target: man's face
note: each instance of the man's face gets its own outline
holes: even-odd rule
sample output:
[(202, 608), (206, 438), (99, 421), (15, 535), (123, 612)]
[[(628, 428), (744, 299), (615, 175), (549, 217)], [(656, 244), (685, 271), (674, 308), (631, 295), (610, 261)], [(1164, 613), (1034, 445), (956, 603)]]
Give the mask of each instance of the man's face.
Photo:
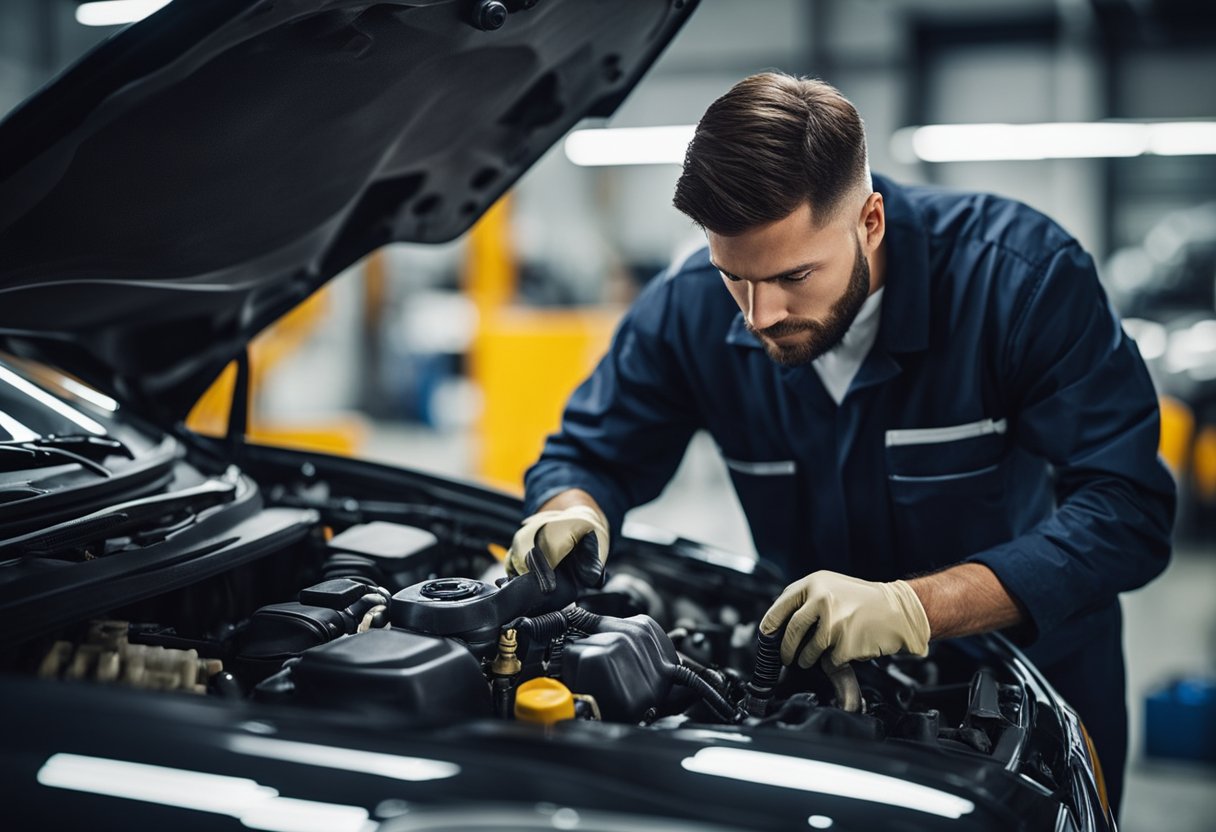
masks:
[(837, 346), (854, 320), (871, 289), (870, 267), (862, 241), (870, 242), (866, 228), (850, 210), (840, 212), (845, 215), (816, 228), (809, 204), (805, 204), (784, 219), (732, 236), (707, 233), (711, 259), (742, 312), (748, 329), (758, 337), (771, 359), (789, 367), (807, 363)]

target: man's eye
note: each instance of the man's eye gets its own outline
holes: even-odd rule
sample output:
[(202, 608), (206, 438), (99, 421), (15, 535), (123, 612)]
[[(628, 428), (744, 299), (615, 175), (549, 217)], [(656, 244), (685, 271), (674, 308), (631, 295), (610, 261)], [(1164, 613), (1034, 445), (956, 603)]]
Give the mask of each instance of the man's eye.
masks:
[(784, 283), (797, 283), (805, 281), (810, 276), (811, 272), (810, 270), (793, 275), (781, 276), (780, 281)]
[(727, 280), (731, 282), (740, 282), (741, 278), (735, 276), (720, 270), (720, 274)]

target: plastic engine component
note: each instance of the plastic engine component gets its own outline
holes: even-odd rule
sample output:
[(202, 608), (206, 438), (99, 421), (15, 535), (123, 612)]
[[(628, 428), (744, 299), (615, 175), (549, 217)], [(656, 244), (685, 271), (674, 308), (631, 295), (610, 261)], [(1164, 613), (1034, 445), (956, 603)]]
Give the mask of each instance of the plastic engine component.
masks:
[(304, 605), (337, 609), (346, 609), (371, 591), (367, 584), (348, 578), (340, 578), (326, 581), (303, 590), (299, 593), (299, 601)]
[(301, 590), (298, 603), (292, 602), (269, 605), (256, 610), (240, 640), (238, 655), (243, 662), (266, 663), (298, 655), (306, 650), (355, 631), (366, 613), (385, 600), (376, 590), (359, 580), (339, 577)]
[(177, 649), (129, 642), (129, 624), (124, 621), (92, 621), (84, 642), (77, 644), (66, 641), (56, 641), (41, 662), (38, 672), (39, 678), (90, 679), (105, 683), (116, 683), (149, 690), (180, 690), (198, 694), (205, 693), (208, 680), (223, 672), (223, 663), (217, 659), (201, 658), (195, 649)]
[(499, 586), (472, 578), (440, 578), (415, 584), (394, 594), (389, 607), (393, 627), (425, 634), (458, 637), (475, 649), (492, 649), (497, 643), (499, 627), (521, 616), (561, 608), (574, 601), (578, 585), (563, 572), (558, 571), (563, 578), (547, 591), (540, 578), (533, 572), (525, 573)]
[(348, 631), (348, 622), (341, 611), (324, 607), (310, 606), (294, 602), (264, 606), (254, 613), (242, 638), (238, 653), (240, 659), (261, 662), (279, 662), (286, 658), (298, 655), (308, 649), (332, 640)]
[(384, 521), (375, 521), (349, 527), (328, 542), (327, 547), (335, 564), (342, 562), (342, 556), (356, 556), (373, 561), (390, 585), (403, 586), (411, 580), (406, 576), (420, 565), (437, 563), (442, 550), (437, 536), (427, 530)]
[(290, 670), (296, 698), (302, 703), (349, 707), (368, 713), (395, 713), (440, 720), (452, 718), (489, 716), (492, 712), (490, 691), (477, 659), (462, 645), (450, 639), (390, 629), (369, 631), (338, 640), (307, 651)]
[(514, 705), (514, 716), (519, 721), (545, 725), (550, 725), (560, 721), (574, 719), (576, 714), (575, 701), (569, 689), (559, 681), (546, 677), (537, 677), (523, 683), (517, 690)]
[(595, 634), (569, 643), (563, 653), (561, 679), (573, 692), (595, 696), (605, 721), (639, 722), (650, 708), (659, 706), (670, 692), (674, 667), (678, 664), (678, 656), (672, 643), (658, 623), (647, 615), (638, 615), (623, 619), (604, 618)]

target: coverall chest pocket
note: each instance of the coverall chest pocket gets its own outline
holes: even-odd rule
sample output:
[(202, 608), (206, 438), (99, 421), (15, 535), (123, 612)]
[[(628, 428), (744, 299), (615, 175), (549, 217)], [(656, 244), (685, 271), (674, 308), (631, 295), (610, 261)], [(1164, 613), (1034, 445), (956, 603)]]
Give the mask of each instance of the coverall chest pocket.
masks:
[(1005, 420), (987, 420), (944, 428), (887, 431), (885, 453), (889, 493), (893, 509), (897, 548), (911, 567), (945, 565), (1012, 538), (1005, 502), (1009, 455)]
[(795, 522), (805, 514), (796, 510), (799, 504), (797, 466), (793, 459), (749, 460), (736, 458), (723, 454), (735, 490), (746, 516), (758, 554), (783, 569), (790, 562), (796, 533)]

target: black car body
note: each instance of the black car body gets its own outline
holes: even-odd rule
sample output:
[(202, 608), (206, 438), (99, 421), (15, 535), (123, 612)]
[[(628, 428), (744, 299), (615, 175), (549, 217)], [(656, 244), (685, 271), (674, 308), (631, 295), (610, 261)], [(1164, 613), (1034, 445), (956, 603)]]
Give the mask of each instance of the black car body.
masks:
[[(372, 463), (254, 445), (244, 441), (248, 340), (360, 256), (389, 241), (443, 241), (461, 233), (579, 118), (611, 113), (696, 6), (684, 0), (494, 2), (323, 0), (181, 0), (108, 40), (0, 123), (0, 588), (0, 771), (7, 828), (502, 829), (1111, 829), (1100, 780), (1081, 723), (1023, 656), (997, 635), (936, 644), (929, 658), (889, 657), (857, 667), (866, 707), (857, 714), (833, 706), (827, 681), (813, 672), (787, 672), (770, 691), (752, 679), (756, 620), (782, 586), (765, 566), (700, 544), (638, 533), (614, 542), (608, 581), (594, 588), (542, 567), (508, 582), (487, 581), (519, 520), (519, 500), (486, 489)], [(230, 360), (241, 366), (227, 440), (196, 436), (181, 425), (189, 407)], [(508, 719), (521, 684), (539, 675), (561, 679), (578, 696), (576, 717), (545, 726)]]

